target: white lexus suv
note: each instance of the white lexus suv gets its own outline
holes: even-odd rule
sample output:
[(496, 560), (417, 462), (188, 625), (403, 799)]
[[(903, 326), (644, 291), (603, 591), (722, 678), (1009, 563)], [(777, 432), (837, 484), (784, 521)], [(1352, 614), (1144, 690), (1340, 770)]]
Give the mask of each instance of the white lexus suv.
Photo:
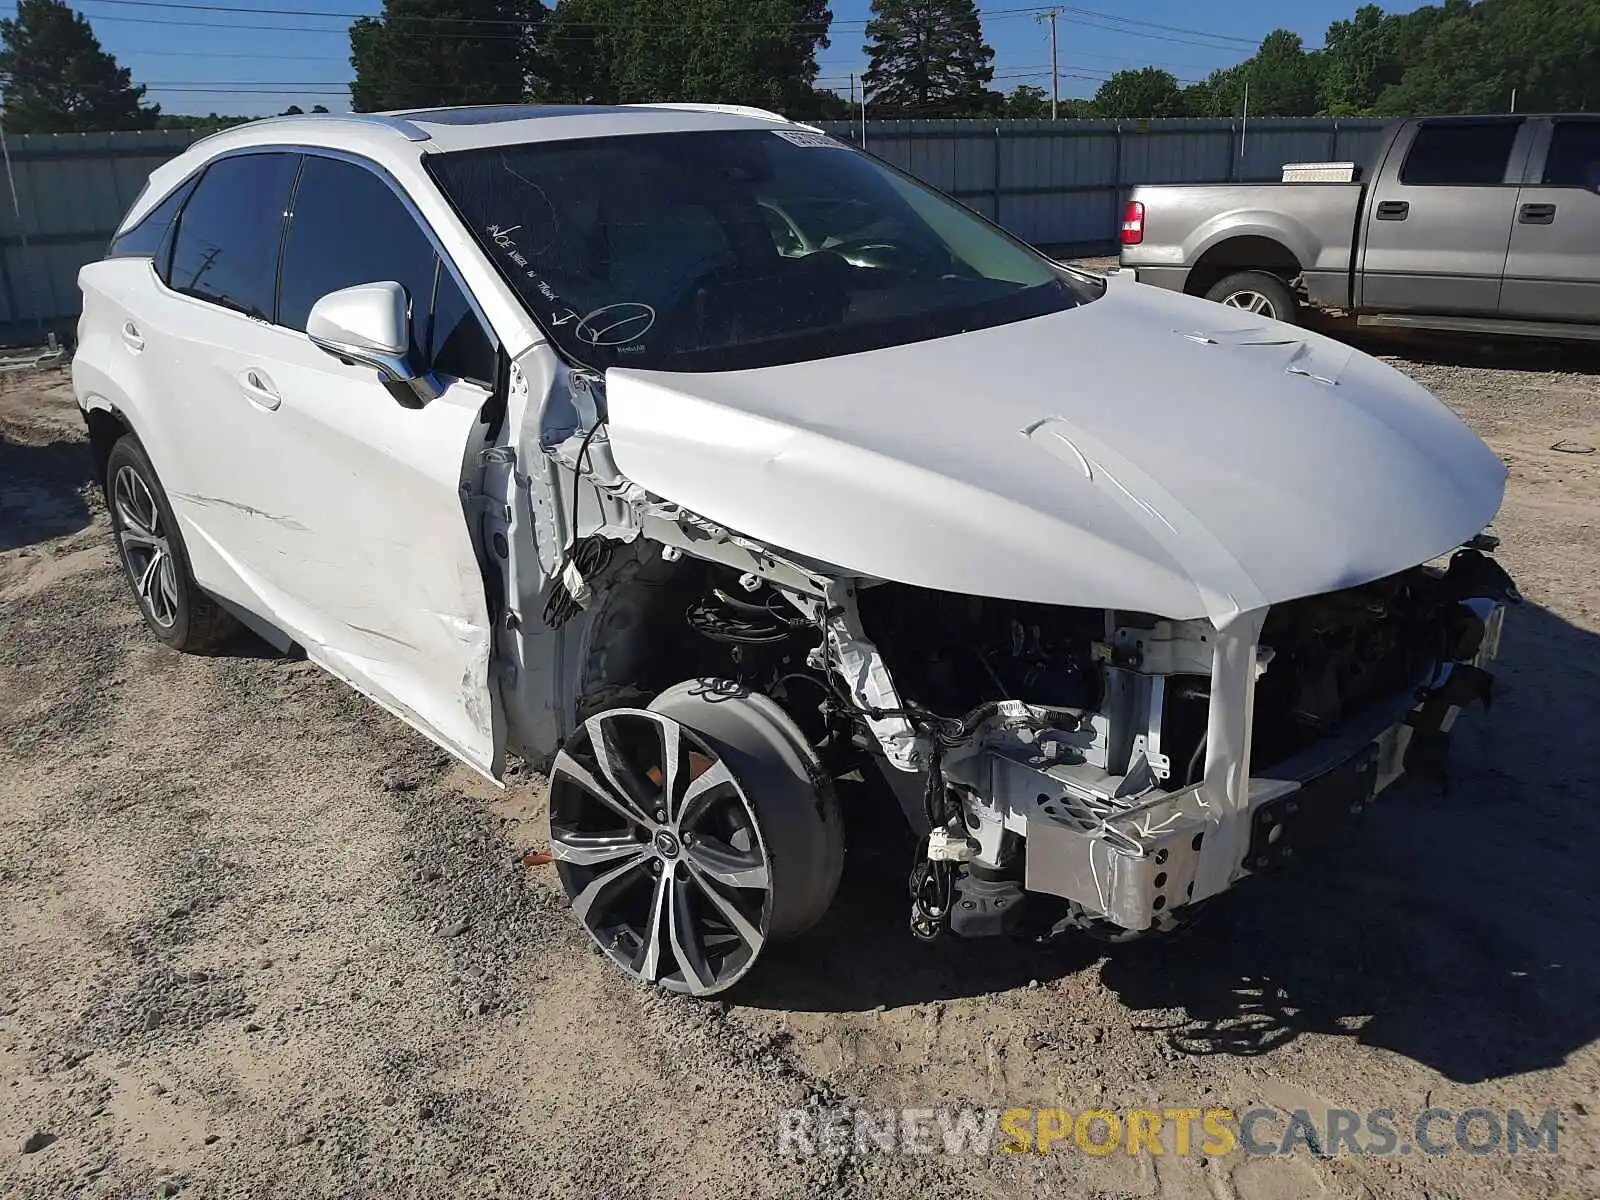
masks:
[(1484, 444), (1420, 386), (1347, 346), (1245, 312), (1060, 266), (928, 187), (814, 130), (753, 109), (660, 106), (482, 108), (263, 120), (207, 138), (154, 172), (103, 260), (85, 267), (75, 377), (130, 585), (153, 635), (180, 651), (211, 648), (240, 625), (307, 656), (492, 779), (511, 752), (549, 769), (550, 844), (575, 915), (603, 951), (635, 978), (693, 994), (718, 993), (746, 975), (768, 941), (804, 932), (833, 901), (853, 814), (883, 809), (910, 823), (910, 929), (915, 936), (1090, 933), (1115, 939), (1180, 926), (1199, 904), (1331, 834), (1409, 766), (1436, 769), (1457, 710), (1486, 694), (1511, 581), (1488, 554), (1506, 470)]

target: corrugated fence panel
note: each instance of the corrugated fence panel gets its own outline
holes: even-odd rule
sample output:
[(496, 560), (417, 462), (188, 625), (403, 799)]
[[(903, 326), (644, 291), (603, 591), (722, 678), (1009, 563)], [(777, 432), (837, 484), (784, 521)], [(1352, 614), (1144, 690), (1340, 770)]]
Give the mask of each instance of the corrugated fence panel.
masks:
[[(1277, 179), (1285, 161), (1366, 160), (1381, 140), (1381, 122), (1349, 119), (1272, 119), (1248, 122), (1240, 155), (1240, 122), (1228, 120), (1166, 119), (1113, 121), (983, 120), (867, 121), (866, 146), (872, 152), (962, 200), (1027, 240), (1060, 251), (1108, 250), (1114, 247), (1124, 193), (1135, 184)], [(98, 256), (152, 169), (190, 146), (197, 136), (182, 130), (136, 133), (28, 135), (7, 139), (20, 226), (10, 196), (0, 197), (0, 341), (37, 341), (47, 326), (66, 333), (78, 314), (77, 270)], [(825, 127), (842, 140), (860, 141), (858, 122), (826, 122)]]
[(5, 139), (10, 171), (0, 203), (0, 338), (13, 343), (39, 341), (47, 328), (64, 334), (75, 318), (80, 302), (75, 278), (80, 267), (100, 256), (120, 219), (144, 185), (149, 172), (190, 145), (197, 136), (184, 130), (56, 135), (22, 135)]

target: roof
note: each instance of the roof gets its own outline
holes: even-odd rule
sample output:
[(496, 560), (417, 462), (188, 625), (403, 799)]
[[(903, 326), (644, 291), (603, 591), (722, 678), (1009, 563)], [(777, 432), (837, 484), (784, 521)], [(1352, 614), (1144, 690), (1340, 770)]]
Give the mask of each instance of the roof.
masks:
[(318, 114), (268, 118), (230, 128), (198, 142), (212, 148), (304, 142), (343, 145), (354, 151), (370, 150), (375, 146), (420, 142), (427, 153), (524, 142), (704, 129), (768, 128), (789, 122), (779, 114), (745, 106), (665, 103), (650, 105), (494, 105), (408, 110), (379, 113)]
[(181, 155), (152, 170), (149, 184), (124, 218), (124, 228), (137, 220), (200, 163), (221, 152), (280, 146), (314, 146), (346, 151), (383, 164), (392, 171), (415, 169), (425, 154), (531, 142), (703, 130), (769, 129), (789, 122), (779, 114), (737, 105), (663, 104), (646, 105), (500, 105), (426, 109), (366, 114), (314, 114), (268, 118), (247, 122), (198, 140)]

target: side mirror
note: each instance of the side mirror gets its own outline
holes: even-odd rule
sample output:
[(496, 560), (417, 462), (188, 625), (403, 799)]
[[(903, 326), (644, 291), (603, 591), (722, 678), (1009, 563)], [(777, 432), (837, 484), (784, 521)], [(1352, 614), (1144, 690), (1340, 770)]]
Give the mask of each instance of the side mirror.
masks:
[(402, 284), (388, 281), (347, 287), (320, 297), (309, 312), (306, 330), (309, 339), (322, 350), (342, 360), (375, 368), (385, 383), (405, 385), (421, 403), (437, 398), (439, 391), (433, 380), (412, 361), (410, 353), (410, 301)]

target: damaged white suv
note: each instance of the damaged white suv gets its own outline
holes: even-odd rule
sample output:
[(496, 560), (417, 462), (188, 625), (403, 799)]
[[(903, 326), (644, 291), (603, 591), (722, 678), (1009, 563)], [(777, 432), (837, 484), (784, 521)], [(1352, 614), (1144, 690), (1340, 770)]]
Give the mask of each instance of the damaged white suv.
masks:
[(1174, 926), (1202, 902), (1327, 835), (1409, 766), (1436, 766), (1457, 709), (1486, 693), (1511, 581), (1487, 554), (1506, 470), (1484, 444), (1423, 389), (1377, 361), (1317, 335), (1170, 292), (1095, 278), (1053, 263), (938, 193), (818, 132), (751, 109), (660, 107), (499, 108), (267, 120), (209, 137), (154, 173), (104, 259), (87, 267), (74, 381), (103, 473), (121, 556), (150, 630), (179, 650), (210, 647), (237, 623), (305, 654), (491, 778), (513, 752), (550, 769), (550, 843), (575, 914), (603, 951), (633, 977), (697, 995), (719, 992), (746, 975), (769, 940), (804, 932), (833, 901), (845, 848), (841, 806), (902, 808), (916, 835), (909, 924), (918, 937), (1083, 930), (1114, 938)]

